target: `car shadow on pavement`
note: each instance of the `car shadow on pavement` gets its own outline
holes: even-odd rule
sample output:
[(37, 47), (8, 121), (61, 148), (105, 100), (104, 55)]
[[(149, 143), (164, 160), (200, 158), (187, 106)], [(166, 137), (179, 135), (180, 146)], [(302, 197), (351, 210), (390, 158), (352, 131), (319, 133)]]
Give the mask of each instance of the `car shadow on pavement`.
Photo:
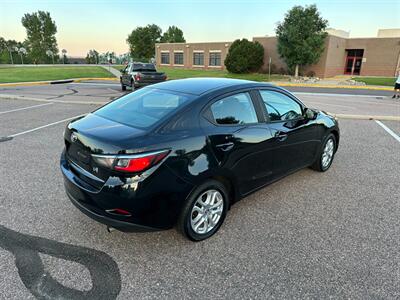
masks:
[[(121, 279), (119, 269), (117, 263), (106, 253), (96, 250), (88, 248), (66, 244), (47, 239), (19, 233), (0, 225), (0, 247), (12, 253), (15, 257), (15, 263), (20, 277), (25, 286), (33, 295), (39, 299), (115, 299), (118, 295), (121, 289)], [(87, 291), (82, 291), (64, 286), (52, 277), (45, 269), (39, 253), (78, 263), (86, 267), (90, 272), (92, 283), (92, 288)]]

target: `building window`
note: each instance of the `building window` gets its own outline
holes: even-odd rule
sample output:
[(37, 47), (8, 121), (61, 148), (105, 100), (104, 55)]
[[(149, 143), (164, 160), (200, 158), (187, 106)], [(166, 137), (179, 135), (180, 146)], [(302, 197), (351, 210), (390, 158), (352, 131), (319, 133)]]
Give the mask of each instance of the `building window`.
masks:
[(209, 62), (209, 66), (221, 66), (221, 53), (217, 52), (212, 52), (210, 53)]
[(161, 55), (161, 64), (170, 64), (170, 57), (169, 52), (162, 52)]
[(204, 53), (202, 52), (194, 52), (193, 55), (193, 65), (202, 66), (204, 66)]
[(359, 57), (363, 57), (364, 49), (346, 49), (347, 51), (347, 56)]
[(183, 54), (184, 53), (177, 52), (175, 53), (174, 54), (174, 64), (177, 65), (182, 65), (184, 64), (183, 59), (184, 61)]

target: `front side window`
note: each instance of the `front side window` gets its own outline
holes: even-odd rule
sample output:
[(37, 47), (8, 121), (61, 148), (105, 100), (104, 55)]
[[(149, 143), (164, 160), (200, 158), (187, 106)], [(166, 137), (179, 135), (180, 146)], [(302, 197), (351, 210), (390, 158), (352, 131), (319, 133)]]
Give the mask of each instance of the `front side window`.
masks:
[(170, 56), (168, 52), (162, 52), (161, 55), (161, 64), (170, 64)]
[(299, 103), (298, 103), (289, 97), (283, 94), (278, 92), (265, 90), (261, 90), (260, 92), (263, 102), (268, 113), (269, 119), (271, 121), (285, 121), (289, 120), (296, 119), (302, 116), (302, 109)]
[(221, 53), (216, 52), (214, 53), (210, 53), (209, 62), (209, 66), (221, 66)]
[(249, 93), (239, 93), (219, 100), (212, 104), (210, 108), (212, 115), (214, 119), (217, 124), (239, 124), (241, 125), (246, 124), (257, 123), (258, 121), (255, 109), (250, 96)]
[(194, 52), (193, 55), (193, 65), (203, 66), (204, 64), (204, 53), (202, 52)]
[(174, 53), (174, 64), (177, 65), (183, 65), (183, 53)]
[(190, 101), (192, 97), (187, 95), (177, 94), (167, 91), (160, 90), (152, 88), (144, 88), (124, 96), (106, 105), (94, 112), (94, 114), (98, 115), (110, 120), (130, 126), (142, 128), (146, 128), (151, 126)]

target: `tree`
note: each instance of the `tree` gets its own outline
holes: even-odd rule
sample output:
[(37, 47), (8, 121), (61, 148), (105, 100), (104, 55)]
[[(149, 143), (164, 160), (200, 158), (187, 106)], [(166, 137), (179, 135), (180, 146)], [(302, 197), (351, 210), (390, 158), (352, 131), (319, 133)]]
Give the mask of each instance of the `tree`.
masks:
[(297, 78), (299, 71), (299, 66), (303, 66), (317, 63), (324, 49), (324, 42), (327, 35), (326, 30), (328, 24), (327, 20), (323, 19), (317, 9), (316, 4), (304, 7), (300, 6), (295, 6), (287, 12), (283, 21), (279, 23), (276, 29), (276, 33), (278, 41), (278, 51), (281, 57), (283, 58), (290, 69), (295, 68), (295, 75)]
[(14, 40), (5, 40), (4, 38), (0, 37), (0, 63), (8, 63), (12, 64), (17, 63), (23, 63), (23, 59), (22, 55), (26, 55), (26, 52), (25, 47), (22, 42), (18, 42)]
[(160, 27), (154, 24), (143, 27), (138, 27), (131, 32), (127, 38), (127, 42), (129, 45), (131, 57), (135, 57), (148, 60), (153, 57), (154, 57), (155, 53), (155, 43), (159, 42), (161, 37), (161, 32), (162, 32)]
[(160, 40), (161, 43), (182, 43), (186, 42), (186, 41), (183, 35), (183, 31), (177, 27), (175, 26), (169, 26), (169, 28), (167, 30), (162, 36)]
[(86, 58), (86, 63), (91, 64), (98, 64), (99, 62), (99, 53), (94, 49), (88, 51)]
[(258, 42), (252, 42), (245, 39), (240, 40), (235, 40), (230, 47), (224, 63), (228, 71), (232, 73), (243, 73), (254, 72), (259, 70), (263, 64), (264, 50), (263, 46)]
[(50, 61), (49, 57), (45, 52), (50, 51), (53, 53), (52, 58), (58, 54), (58, 48), (56, 39), (55, 35), (57, 32), (57, 28), (55, 23), (52, 19), (49, 12), (39, 11), (31, 14), (25, 14), (22, 20), (22, 25), (26, 28), (27, 36), (26, 42), (29, 51), (28, 54), (33, 61), (37, 63), (45, 63)]

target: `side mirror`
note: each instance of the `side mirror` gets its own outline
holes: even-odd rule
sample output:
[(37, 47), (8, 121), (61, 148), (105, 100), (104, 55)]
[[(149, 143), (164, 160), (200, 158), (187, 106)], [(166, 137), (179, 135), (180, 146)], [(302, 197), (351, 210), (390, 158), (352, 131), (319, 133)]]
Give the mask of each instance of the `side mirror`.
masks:
[(315, 120), (317, 116), (317, 112), (309, 108), (306, 108), (304, 112), (304, 117), (307, 119), (311, 120)]

